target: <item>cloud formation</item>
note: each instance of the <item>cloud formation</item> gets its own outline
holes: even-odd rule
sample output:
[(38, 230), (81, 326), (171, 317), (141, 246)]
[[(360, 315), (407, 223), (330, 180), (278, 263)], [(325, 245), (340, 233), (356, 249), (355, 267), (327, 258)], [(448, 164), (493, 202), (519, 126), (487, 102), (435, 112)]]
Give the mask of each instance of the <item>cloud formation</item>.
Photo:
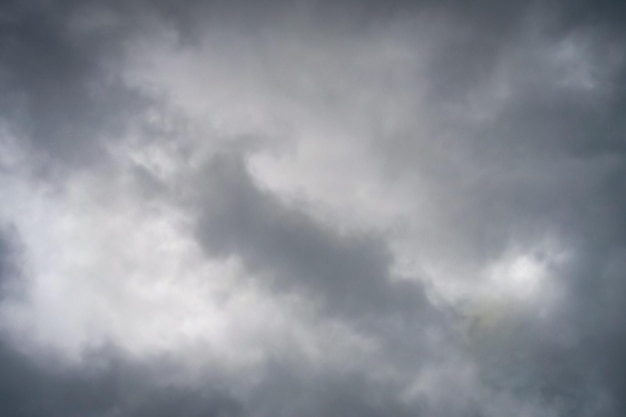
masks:
[(0, 414), (24, 416), (444, 416), (622, 416), (626, 409), (625, 311), (626, 281), (626, 144), (624, 133), (625, 34), (621, 26), (625, 11), (619, 2), (448, 1), (332, 2), (233, 1), (3, 2), (0, 13), (0, 263)]

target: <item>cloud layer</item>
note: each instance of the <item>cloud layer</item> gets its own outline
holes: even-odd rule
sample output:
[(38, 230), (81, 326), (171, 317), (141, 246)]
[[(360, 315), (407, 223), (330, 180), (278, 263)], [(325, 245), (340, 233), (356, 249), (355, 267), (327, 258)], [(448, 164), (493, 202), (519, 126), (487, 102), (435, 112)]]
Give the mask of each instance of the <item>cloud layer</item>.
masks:
[(626, 241), (625, 34), (621, 26), (626, 11), (619, 2), (446, 1), (334, 2), (317, 1), (205, 2), (68, 2), (4, 2), (0, 8), (0, 237), (0, 414), (22, 416), (503, 416), (621, 416), (626, 412), (625, 391)]

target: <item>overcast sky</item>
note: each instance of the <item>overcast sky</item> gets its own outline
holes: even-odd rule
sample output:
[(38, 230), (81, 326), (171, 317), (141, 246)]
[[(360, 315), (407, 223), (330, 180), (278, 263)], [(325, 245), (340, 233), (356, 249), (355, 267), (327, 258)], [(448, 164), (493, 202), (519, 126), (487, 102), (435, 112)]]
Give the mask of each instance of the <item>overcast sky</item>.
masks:
[(184, 0), (40, 1), (3, 0), (0, 5), (0, 416), (17, 417), (620, 417), (626, 415), (626, 27), (626, 8), (620, 1), (468, 1)]

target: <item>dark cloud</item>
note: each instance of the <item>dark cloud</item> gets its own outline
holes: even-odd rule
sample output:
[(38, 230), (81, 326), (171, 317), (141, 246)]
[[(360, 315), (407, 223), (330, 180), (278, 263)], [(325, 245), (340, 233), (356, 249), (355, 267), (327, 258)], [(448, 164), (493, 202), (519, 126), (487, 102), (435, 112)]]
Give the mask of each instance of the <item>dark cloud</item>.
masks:
[(312, 297), (319, 297), (328, 307), (354, 316), (364, 316), (391, 313), (431, 314), (429, 304), (419, 283), (393, 282), (390, 274), (391, 258), (384, 244), (374, 236), (341, 234), (318, 222), (296, 208), (291, 208), (268, 191), (260, 190), (254, 182), (240, 156), (223, 155), (215, 158), (202, 174), (202, 187), (206, 194), (202, 203), (199, 229), (199, 239), (213, 256), (239, 256), (251, 271), (258, 271), (278, 279), (278, 290), (283, 285), (288, 289), (292, 286), (307, 290)]
[[(624, 69), (622, 61), (612, 62), (610, 58), (624, 53), (623, 34), (613, 26), (615, 17), (624, 11), (615, 3), (589, 7), (585, 13), (558, 8), (567, 18), (558, 31), (542, 35), (541, 45), (552, 45), (582, 33), (593, 33), (589, 47), (592, 70), (597, 76), (594, 87), (584, 91), (545, 78), (541, 65), (530, 56), (511, 72), (512, 94), (504, 102), (504, 106), (479, 122), (466, 124), (452, 136), (442, 138), (448, 148), (435, 151), (434, 158), (418, 168), (434, 181), (449, 206), (445, 208), (450, 223), (459, 227), (474, 257), (488, 262), (508, 247), (530, 245), (547, 235), (558, 236), (574, 253), (570, 267), (558, 270), (556, 280), (566, 295), (561, 300), (559, 312), (548, 319), (523, 311), (511, 322), (504, 322), (482, 340), (478, 362), (488, 383), (532, 402), (541, 402), (556, 415), (623, 415), (624, 407), (624, 334), (620, 325), (623, 315), (625, 273), (616, 266), (623, 264), (626, 235), (623, 218), (626, 207), (624, 192), (626, 160), (624, 150)], [(435, 82), (454, 88), (451, 102), (488, 87), (495, 77), (494, 64), (477, 72), (480, 76), (458, 86), (456, 74), (436, 71)], [(391, 157), (394, 175), (404, 169), (408, 178), (417, 174), (409, 161), (424, 160), (418, 148), (412, 154), (409, 136), (400, 140), (400, 151)], [(465, 74), (463, 55), (443, 55), (452, 58), (451, 67)], [(510, 50), (497, 54), (494, 63), (505, 66), (512, 60)], [(461, 111), (472, 112), (471, 105), (460, 104)], [(445, 112), (433, 117), (450, 117)]]
[(154, 372), (157, 368), (163, 372), (164, 361), (149, 364), (129, 362), (113, 352), (101, 351), (93, 354), (93, 359), (86, 366), (70, 367), (56, 363), (52, 357), (32, 358), (16, 350), (3, 340), (0, 344), (0, 360), (3, 370), (0, 380), (0, 411), (3, 415), (20, 417), (25, 416), (131, 416), (135, 417), (152, 416), (220, 416), (227, 417), (241, 415), (240, 404), (220, 389), (207, 386), (189, 388), (165, 380), (163, 373)]
[(14, 227), (8, 226), (0, 226), (0, 303), (6, 298), (14, 298), (20, 296), (21, 282), (22, 274), (21, 267), (22, 257), (20, 244), (17, 232)]
[[(308, 416), (323, 415), (332, 416), (355, 415), (374, 416), (387, 415), (396, 417), (417, 415), (420, 411), (412, 405), (404, 403), (391, 384), (382, 384), (362, 374), (342, 372), (338, 370), (329, 374), (319, 375), (300, 374), (279, 364), (274, 364), (267, 367), (264, 374), (266, 383), (249, 399), (250, 415), (269, 416), (288, 416), (297, 415)], [(276, 403), (276, 395), (282, 400)]]
[(43, 167), (57, 169), (96, 163), (106, 155), (106, 142), (119, 139), (128, 123), (146, 103), (140, 95), (125, 87), (118, 70), (123, 59), (122, 41), (130, 32), (132, 20), (120, 18), (119, 11), (98, 7), (97, 3), (86, 3), (81, 6), (72, 2), (32, 2), (28, 3), (7, 1), (0, 6), (0, 76), (2, 123), (27, 147), (26, 151), (39, 158)]

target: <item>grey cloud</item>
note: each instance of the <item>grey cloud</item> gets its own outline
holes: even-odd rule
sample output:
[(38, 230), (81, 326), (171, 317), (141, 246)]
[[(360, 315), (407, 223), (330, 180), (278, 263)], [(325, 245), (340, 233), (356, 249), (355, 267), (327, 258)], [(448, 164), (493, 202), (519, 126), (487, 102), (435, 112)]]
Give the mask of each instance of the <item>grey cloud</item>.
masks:
[[(495, 111), (489, 119), (465, 124), (458, 130), (443, 128), (438, 138), (448, 147), (434, 148), (424, 156), (424, 146), (411, 148), (414, 139), (410, 131), (396, 143), (386, 142), (379, 150), (386, 155), (396, 145), (399, 149), (387, 162), (396, 181), (400, 172), (407, 179), (421, 174), (433, 182), (448, 214), (449, 227), (462, 231), (454, 235), (466, 241), (474, 258), (487, 262), (511, 245), (529, 244), (548, 234), (556, 234), (575, 250), (575, 259), (569, 267), (558, 271), (556, 278), (566, 293), (560, 312), (547, 321), (528, 312), (496, 329), (494, 339), (486, 337), (478, 361), (486, 379), (532, 401), (542, 401), (556, 415), (622, 415), (624, 407), (623, 332), (621, 328), (624, 301), (622, 288), (626, 278), (618, 265), (623, 264), (626, 233), (623, 214), (626, 210), (624, 158), (623, 63), (618, 57), (624, 53), (624, 34), (615, 25), (624, 10), (617, 2), (607, 2), (597, 7), (581, 3), (576, 11), (556, 2), (551, 11), (558, 18), (540, 34), (540, 45), (552, 45), (582, 33), (588, 35), (592, 74), (598, 75), (596, 87), (582, 93), (574, 87), (555, 86), (555, 79), (546, 79), (540, 62), (527, 55), (528, 60), (516, 61), (510, 50), (523, 45), (526, 28), (522, 17), (506, 39), (490, 40), (500, 34), (486, 21), (470, 21), (468, 38), (461, 36), (459, 49), (443, 47), (440, 61), (436, 59), (430, 77), (434, 84), (452, 92), (441, 91), (438, 87), (432, 92), (434, 104), (433, 119), (441, 121), (441, 126), (454, 126), (459, 113), (448, 111), (450, 102), (468, 112), (467, 95), (491, 86), (500, 66), (516, 62), (525, 67), (512, 69), (513, 94), (504, 101), (504, 109)], [(480, 67), (472, 73), (473, 58)]]
[(215, 158), (201, 175), (202, 187), (206, 194), (202, 203), (198, 230), (199, 238), (210, 253), (219, 256), (239, 255), (250, 270), (267, 272), (280, 280), (277, 289), (284, 285), (288, 288), (293, 285), (308, 290), (312, 297), (321, 296), (321, 300), (329, 308), (353, 315), (365, 316), (407, 311), (413, 314), (432, 314), (429, 304), (419, 283), (393, 282), (389, 272), (391, 258), (384, 244), (374, 236), (358, 236), (343, 235), (316, 221), (296, 208), (291, 208), (268, 191), (261, 190), (255, 185), (241, 156), (223, 155)]
[[(266, 384), (254, 393), (249, 400), (250, 415), (267, 416), (290, 416), (294, 415), (311, 416), (321, 415), (332, 416), (355, 415), (372, 416), (387, 415), (395, 417), (419, 415), (419, 406), (402, 401), (390, 384), (382, 384), (362, 374), (337, 371), (321, 375), (309, 375), (296, 372), (279, 364), (272, 364), (264, 372)], [(281, 399), (277, 404), (275, 400), (277, 396)]]
[(313, 303), (319, 311), (321, 319), (339, 320), (346, 323), (358, 333), (373, 339), (384, 348), (386, 360), (413, 374), (443, 351), (453, 351), (455, 342), (447, 317), (448, 312), (438, 310), (428, 299), (419, 277), (412, 277), (409, 281), (391, 274), (391, 258), (381, 236), (362, 234), (347, 234), (336, 231), (255, 184), (241, 156), (224, 154), (214, 158), (199, 178), (203, 184), (197, 188), (203, 190), (197, 231), (199, 240), (212, 258), (232, 256), (240, 260), (257, 280), (278, 293), (292, 293)]
[(396, 417), (414, 416), (430, 410), (428, 404), (408, 402), (399, 397), (396, 385), (382, 382), (360, 372), (345, 372), (340, 369), (320, 374), (309, 374), (277, 363), (268, 365), (253, 377), (262, 383), (250, 393), (234, 392), (224, 389), (220, 378), (210, 375), (191, 385), (168, 382), (167, 359), (149, 359), (136, 362), (119, 356), (118, 352), (101, 350), (86, 356), (90, 363), (78, 368), (69, 368), (45, 357), (34, 359), (19, 352), (3, 342), (0, 346), (0, 358), (4, 371), (0, 379), (0, 411), (7, 415), (20, 416), (129, 416), (136, 417), (159, 416), (179, 416), (183, 417), (208, 416), (230, 417), (239, 416), (314, 416), (322, 414), (329, 416), (357, 415), (371, 416), (388, 415)]
[(4, 299), (13, 299), (21, 295), (23, 274), (21, 262), (22, 262), (21, 244), (19, 240), (18, 232), (10, 225), (0, 226), (0, 305)]
[(128, 20), (121, 20), (117, 14), (107, 15), (108, 10), (96, 7), (97, 3), (85, 3), (81, 6), (73, 2), (33, 2), (29, 4), (11, 1), (3, 3), (0, 9), (0, 77), (2, 122), (24, 144), (28, 143), (27, 152), (40, 159), (42, 166), (54, 169), (96, 163), (107, 153), (102, 141), (114, 140), (121, 136), (129, 120), (146, 104), (141, 96), (125, 87), (117, 71), (123, 57), (121, 49), (124, 34), (130, 33)]
[[(68, 17), (86, 9), (69, 2), (31, 6), (6, 1), (0, 9), (0, 108), (4, 122), (24, 136), (35, 155), (88, 166), (101, 158), (104, 138), (119, 136), (128, 118), (138, 114), (148, 99), (109, 78), (108, 64), (119, 57), (122, 43), (147, 13), (175, 26), (191, 52), (207, 21), (220, 22), (223, 36), (253, 37), (271, 30), (271, 22), (287, 16), (331, 33), (356, 38), (369, 30), (384, 32), (387, 26), (401, 20), (409, 29), (402, 36), (430, 35), (433, 52), (425, 56), (431, 134), (426, 144), (417, 141), (413, 124), (377, 141), (370, 150), (387, 170), (389, 183), (413, 184), (417, 177), (425, 178), (437, 197), (443, 223), (433, 223), (428, 230), (459, 264), (484, 266), (512, 247), (530, 247), (546, 235), (555, 236), (570, 250), (573, 259), (551, 271), (563, 297), (548, 318), (539, 311), (517, 310), (490, 328), (476, 330), (467, 360), (478, 369), (474, 387), (454, 404), (403, 401), (398, 394), (424, 367), (464, 351), (461, 340), (452, 334), (451, 310), (428, 301), (422, 283), (398, 280), (390, 271), (393, 260), (385, 234), (339, 232), (308, 213), (297, 201), (284, 201), (256, 183), (247, 167), (245, 151), (216, 157), (190, 182), (197, 197), (192, 210), (197, 219), (195, 235), (209, 258), (236, 257), (254, 277), (274, 291), (293, 293), (316, 304), (321, 319), (342, 320), (358, 332), (381, 342), (383, 362), (404, 370), (401, 383), (372, 382), (380, 364), (366, 363), (362, 373), (345, 375), (342, 370), (308, 373), (279, 364), (265, 368), (261, 384), (245, 400), (194, 386), (168, 389), (149, 383), (145, 374), (110, 365), (92, 375), (83, 370), (66, 373), (47, 370), (4, 344), (0, 346), (2, 415), (108, 415), (112, 416), (205, 415), (426, 415), (459, 416), (521, 415), (527, 409), (553, 416), (621, 416), (626, 411), (625, 318), (626, 200), (624, 120), (624, 33), (620, 25), (626, 9), (618, 2), (430, 2), (343, 2), (338, 7), (324, 2), (306, 2), (293, 9), (276, 2), (240, 3), (202, 2), (97, 5), (114, 13), (114, 25), (79, 35), (68, 26)], [(583, 41), (594, 85), (586, 89), (560, 82), (564, 72), (545, 63), (557, 47), (573, 39)], [(0, 283), (16, 273), (17, 254), (11, 233), (0, 233)], [(475, 107), (482, 107), (499, 81), (509, 89), (483, 117), (474, 117)], [(168, 193), (161, 183), (150, 186), (150, 194)], [(436, 343), (426, 340), (432, 332), (441, 334)]]
[(204, 386), (190, 388), (164, 381), (163, 374), (153, 370), (163, 368), (163, 361), (147, 364), (130, 362), (114, 352), (101, 351), (93, 353), (89, 364), (84, 367), (73, 368), (55, 363), (53, 357), (32, 358), (16, 350), (4, 341), (0, 341), (0, 360), (3, 370), (0, 380), (0, 411), (3, 415), (19, 417), (26, 416), (36, 417), (41, 416), (61, 417), (78, 416), (131, 416), (135, 417), (154, 416), (214, 416), (229, 417), (241, 415), (240, 405), (237, 401), (217, 387)]
[[(571, 266), (557, 272), (556, 279), (565, 291), (560, 311), (547, 321), (528, 312), (521, 313), (518, 323), (504, 322), (490, 337), (483, 335), (485, 344), (476, 350), (482, 353), (477, 360), (488, 383), (531, 401), (540, 401), (556, 415), (623, 415), (624, 373), (623, 366), (624, 334), (620, 324), (624, 315), (624, 272), (614, 266), (623, 263), (623, 248), (626, 243), (624, 186), (625, 170), (624, 158), (623, 67), (617, 66), (615, 78), (600, 81), (611, 87), (583, 94), (557, 88), (540, 80), (541, 74), (529, 59), (528, 77), (533, 80), (510, 98), (503, 113), (496, 114), (494, 121), (481, 122), (456, 133), (457, 139), (448, 144), (455, 154), (438, 153), (435, 168), (426, 160), (423, 166), (448, 203), (449, 221), (458, 227), (475, 257), (487, 262), (509, 246), (531, 244), (547, 234), (559, 236), (576, 254)], [(392, 158), (395, 173), (405, 168), (407, 176), (415, 175), (413, 168)], [(407, 161), (423, 159), (403, 147), (400, 159)], [(624, 47), (620, 45), (610, 53), (622, 53)], [(597, 43), (594, 50), (602, 50), (603, 46)]]

